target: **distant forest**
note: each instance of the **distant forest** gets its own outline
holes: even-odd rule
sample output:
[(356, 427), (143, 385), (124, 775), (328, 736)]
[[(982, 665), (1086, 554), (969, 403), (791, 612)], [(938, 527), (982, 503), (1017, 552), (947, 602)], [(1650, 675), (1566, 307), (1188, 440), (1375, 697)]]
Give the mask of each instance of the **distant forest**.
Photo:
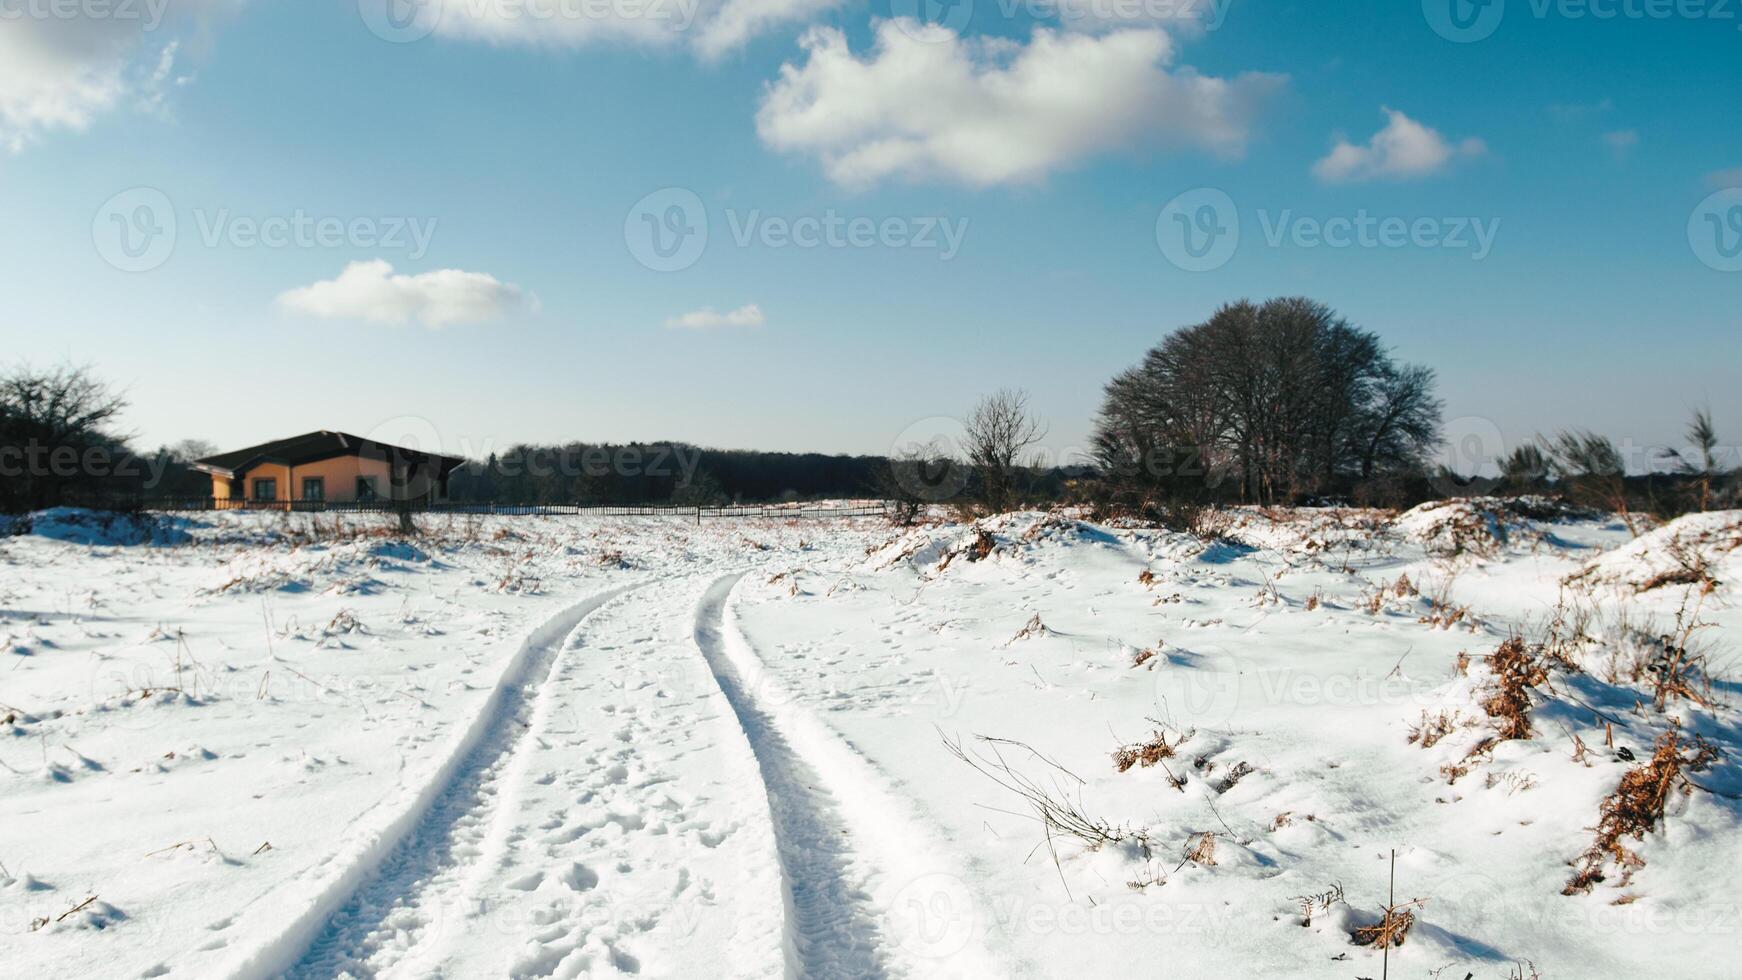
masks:
[(690, 506), (739, 501), (746, 502), (877, 496), (879, 475), (888, 464), (884, 457), (707, 449), (674, 442), (607, 445), (574, 443), (557, 446), (517, 446), (455, 470), (450, 479), (448, 498), (455, 501), (537, 503), (582, 502), (610, 505), (674, 504)]
[[(1069, 501), (1090, 504), (1108, 514), (1168, 521), (1216, 505), (1351, 503), (1402, 508), (1429, 499), (1476, 494), (1551, 494), (1625, 516), (1742, 506), (1735, 447), (1723, 444), (1709, 409), (1694, 409), (1683, 444), (1628, 457), (1614, 441), (1587, 430), (1564, 429), (1491, 447), (1495, 472), (1477, 478), (1447, 470), (1439, 451), (1447, 445), (1433, 370), (1395, 360), (1376, 333), (1351, 324), (1329, 307), (1303, 297), (1226, 304), (1201, 323), (1170, 331), (1134, 365), (1111, 378), (1104, 387), (1088, 462), (1063, 468), (1044, 466), (1037, 450), (1049, 429), (1020, 390), (987, 394), (962, 417), (960, 440), (893, 446), (890, 457), (701, 448), (685, 443), (519, 445), (468, 463), (451, 475), (447, 497), (461, 503), (695, 506), (836, 498), (876, 498), (893, 503), (899, 520), (912, 520), (930, 505), (947, 504), (966, 516)], [(147, 453), (133, 450), (119, 426), (126, 404), (121, 394), (87, 369), (70, 366), (41, 370), (21, 366), (0, 370), (0, 514), (66, 504), (105, 507), (147, 506), (156, 498), (206, 498), (211, 481), (189, 464), (218, 448), (192, 440)]]

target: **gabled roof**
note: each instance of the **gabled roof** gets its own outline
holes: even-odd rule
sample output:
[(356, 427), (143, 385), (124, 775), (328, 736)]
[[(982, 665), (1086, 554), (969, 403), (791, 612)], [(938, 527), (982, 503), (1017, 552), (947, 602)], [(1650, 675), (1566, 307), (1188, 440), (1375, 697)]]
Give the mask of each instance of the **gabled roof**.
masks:
[(322, 430), (207, 457), (196, 461), (191, 466), (202, 471), (233, 478), (258, 465), (268, 463), (293, 466), (344, 456), (358, 456), (377, 459), (392, 459), (410, 464), (435, 465), (443, 475), (464, 463), (463, 459), (409, 449), (336, 431)]

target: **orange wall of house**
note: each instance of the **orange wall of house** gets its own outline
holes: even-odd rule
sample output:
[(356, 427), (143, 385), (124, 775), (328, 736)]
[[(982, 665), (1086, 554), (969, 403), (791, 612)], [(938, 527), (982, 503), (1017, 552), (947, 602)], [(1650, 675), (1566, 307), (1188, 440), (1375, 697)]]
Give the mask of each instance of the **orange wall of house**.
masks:
[[(324, 482), (324, 500), (348, 503), (356, 499), (356, 480), (362, 476), (374, 476), (377, 496), (384, 499), (391, 493), (390, 466), (386, 461), (356, 457), (338, 457), (289, 467), (278, 464), (261, 464), (249, 470), (244, 477), (244, 486), (238, 492), (248, 500), (256, 499), (253, 486), (256, 479), (275, 479), (277, 483), (277, 500), (303, 499), (303, 481), (308, 478), (321, 478)], [(228, 496), (227, 480), (214, 476), (214, 496)]]

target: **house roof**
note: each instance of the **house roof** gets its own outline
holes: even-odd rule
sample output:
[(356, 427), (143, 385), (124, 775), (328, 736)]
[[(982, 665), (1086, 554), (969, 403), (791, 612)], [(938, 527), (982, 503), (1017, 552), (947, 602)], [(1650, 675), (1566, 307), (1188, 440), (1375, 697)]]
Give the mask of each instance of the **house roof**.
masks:
[(377, 459), (392, 459), (412, 464), (435, 465), (443, 476), (464, 463), (464, 459), (409, 449), (336, 431), (321, 430), (203, 458), (194, 462), (192, 467), (207, 472), (233, 478), (259, 465), (267, 463), (294, 466), (342, 456), (359, 456)]

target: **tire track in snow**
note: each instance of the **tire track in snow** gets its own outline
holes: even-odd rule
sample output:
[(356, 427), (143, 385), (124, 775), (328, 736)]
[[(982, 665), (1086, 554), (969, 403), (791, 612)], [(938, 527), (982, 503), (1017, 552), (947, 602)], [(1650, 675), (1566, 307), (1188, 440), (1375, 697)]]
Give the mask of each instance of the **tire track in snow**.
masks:
[(725, 604), (742, 574), (721, 577), (708, 591), (695, 614), (695, 640), (738, 719), (757, 759), (769, 800), (780, 861), (789, 892), (788, 940), (797, 958), (795, 973), (808, 978), (876, 978), (892, 976), (886, 956), (888, 944), (866, 880), (868, 869), (854, 850), (836, 801), (816, 772), (802, 759), (744, 681), (726, 651), (723, 633)]
[(758, 980), (780, 975), (784, 965), (782, 886), (773, 831), (755, 759), (729, 704), (694, 648), (691, 618), (709, 579), (684, 576), (613, 603), (576, 629), (533, 706), (531, 735), (507, 771), (502, 798), (463, 885), (441, 894), (443, 927), (423, 937), (381, 976), (411, 980), (505, 976), (517, 980), (640, 973), (652, 976)]
[[(316, 907), (334, 908), (319, 924), (283, 975), (294, 980), (345, 975), (369, 978), (379, 969), (370, 959), (430, 926), (428, 891), (456, 886), (488, 825), (501, 788), (500, 779), (529, 731), (526, 719), (540, 689), (549, 682), (569, 635), (597, 610), (637, 586), (630, 586), (595, 595), (561, 613), (534, 631), (466, 737), (472, 744), (408, 831), (364, 879), (339, 900)], [(243, 976), (273, 975), (276, 971), (270, 949)], [(297, 943), (298, 924), (291, 925), (280, 953)]]
[(760, 765), (774, 821), (776, 841), (789, 898), (790, 975), (809, 977), (915, 977), (984, 979), (1012, 975), (1012, 963), (988, 946), (992, 921), (988, 904), (967, 882), (972, 878), (953, 857), (946, 837), (870, 759), (796, 700), (782, 682), (768, 671), (739, 626), (730, 600), (742, 574), (717, 579), (696, 611), (696, 642), (736, 714)]

